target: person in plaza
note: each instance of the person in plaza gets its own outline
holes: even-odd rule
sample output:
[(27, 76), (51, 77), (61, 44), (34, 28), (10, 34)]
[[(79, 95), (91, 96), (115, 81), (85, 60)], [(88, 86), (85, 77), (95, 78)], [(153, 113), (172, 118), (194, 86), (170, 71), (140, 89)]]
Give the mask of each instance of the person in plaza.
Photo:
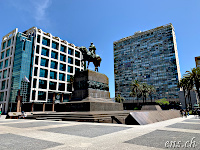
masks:
[(1, 108), (0, 110), (0, 119), (1, 117)]
[(200, 115), (200, 109), (198, 109), (197, 112), (198, 118)]
[(189, 109), (187, 109), (187, 114), (189, 117)]
[(19, 119), (23, 118), (23, 120), (26, 116), (27, 118), (27, 114), (23, 111), (22, 110), (21, 117), (20, 115)]
[(183, 109), (180, 109), (180, 113), (183, 118)]

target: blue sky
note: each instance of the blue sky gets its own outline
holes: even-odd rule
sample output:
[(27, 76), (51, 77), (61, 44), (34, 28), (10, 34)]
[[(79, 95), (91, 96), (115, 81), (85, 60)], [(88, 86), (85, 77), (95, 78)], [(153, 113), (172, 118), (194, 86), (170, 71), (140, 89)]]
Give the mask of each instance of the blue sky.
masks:
[[(133, 35), (137, 31), (145, 31), (165, 24), (172, 23), (175, 29), (177, 41), (178, 53), (181, 73), (181, 77), (188, 70), (195, 67), (195, 61), (193, 57), (200, 56), (200, 49), (199, 45), (200, 41), (200, 0), (122, 0), (46, 0), (0, 0), (0, 39), (9, 32), (17, 27), (21, 33), (22, 32), (34, 26), (42, 29), (43, 31), (48, 32), (78, 46), (84, 46), (89, 47), (91, 41), (97, 48), (96, 53), (102, 57), (101, 67), (99, 68), (99, 72), (106, 74), (109, 78), (110, 84), (109, 83), (111, 96), (114, 97), (114, 71), (113, 48), (113, 42), (122, 38)], [(90, 64), (90, 69), (94, 69), (93, 64)]]

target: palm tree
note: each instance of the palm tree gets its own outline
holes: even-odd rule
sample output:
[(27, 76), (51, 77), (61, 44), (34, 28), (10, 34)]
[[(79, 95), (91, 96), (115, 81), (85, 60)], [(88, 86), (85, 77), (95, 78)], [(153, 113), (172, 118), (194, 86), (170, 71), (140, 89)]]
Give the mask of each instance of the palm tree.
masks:
[(188, 71), (185, 72), (187, 72), (187, 76), (189, 76), (193, 79), (198, 95), (198, 100), (200, 97), (200, 93), (199, 89), (200, 85), (200, 68), (198, 67), (194, 68), (190, 71), (192, 72)]
[(180, 88), (183, 88), (183, 90), (185, 101), (185, 108), (187, 108), (186, 95), (186, 89), (187, 79), (186, 78), (182, 78), (179, 82), (177, 86)]
[(138, 80), (134, 80), (134, 82), (133, 80), (131, 86), (132, 86), (130, 94), (130, 96), (137, 97), (137, 100), (138, 104), (136, 105), (139, 105), (139, 97), (141, 97), (141, 85), (140, 85)]
[(146, 99), (148, 95), (149, 91), (148, 84), (146, 83), (142, 83), (141, 86), (141, 92), (143, 99), (143, 103), (146, 102)]
[(126, 100), (125, 99), (123, 96), (122, 98), (120, 94), (119, 93), (117, 97), (115, 97), (115, 102), (122, 103)]
[(188, 99), (190, 108), (191, 110), (191, 104), (192, 106), (191, 100), (191, 96), (190, 92), (193, 88), (194, 84), (193, 80), (191, 76), (186, 76), (184, 77), (186, 80), (186, 91), (187, 91), (186, 95)]
[(151, 103), (152, 101), (152, 96), (156, 91), (154, 86), (153, 85), (149, 85), (149, 95), (151, 99)]

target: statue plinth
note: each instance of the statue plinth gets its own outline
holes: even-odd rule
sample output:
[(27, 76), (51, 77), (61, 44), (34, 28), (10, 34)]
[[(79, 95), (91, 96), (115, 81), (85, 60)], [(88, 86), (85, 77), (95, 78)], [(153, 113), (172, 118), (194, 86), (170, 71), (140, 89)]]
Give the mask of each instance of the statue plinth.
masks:
[(90, 100), (99, 99), (98, 102), (101, 98), (102, 101), (111, 101), (110, 96), (109, 87), (108, 83), (109, 85), (108, 77), (105, 75), (94, 71), (88, 70), (84, 70), (86, 71), (77, 72), (74, 77), (74, 91), (72, 97), (73, 100)]
[(73, 105), (74, 109), (75, 108), (77, 104), (77, 107), (81, 108), (81, 111), (119, 111), (123, 110), (123, 106), (122, 104), (113, 102), (110, 97), (109, 86), (109, 81), (108, 77), (104, 74), (97, 72), (89, 70), (85, 70), (83, 71), (75, 73), (73, 85), (74, 83), (74, 90), (72, 94), (71, 106)]

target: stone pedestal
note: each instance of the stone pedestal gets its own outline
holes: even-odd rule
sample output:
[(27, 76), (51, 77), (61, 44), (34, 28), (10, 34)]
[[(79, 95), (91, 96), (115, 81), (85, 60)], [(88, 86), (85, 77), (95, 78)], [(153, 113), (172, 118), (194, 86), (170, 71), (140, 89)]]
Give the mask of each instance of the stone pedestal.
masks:
[(86, 71), (77, 72), (74, 77), (74, 90), (72, 94), (72, 99), (69, 105), (71, 105), (76, 111), (79, 107), (82, 112), (82, 110), (87, 111), (121, 111), (123, 110), (123, 106), (122, 104), (113, 102), (110, 98), (109, 86), (109, 82), (108, 77), (104, 74), (89, 70), (84, 70)]

